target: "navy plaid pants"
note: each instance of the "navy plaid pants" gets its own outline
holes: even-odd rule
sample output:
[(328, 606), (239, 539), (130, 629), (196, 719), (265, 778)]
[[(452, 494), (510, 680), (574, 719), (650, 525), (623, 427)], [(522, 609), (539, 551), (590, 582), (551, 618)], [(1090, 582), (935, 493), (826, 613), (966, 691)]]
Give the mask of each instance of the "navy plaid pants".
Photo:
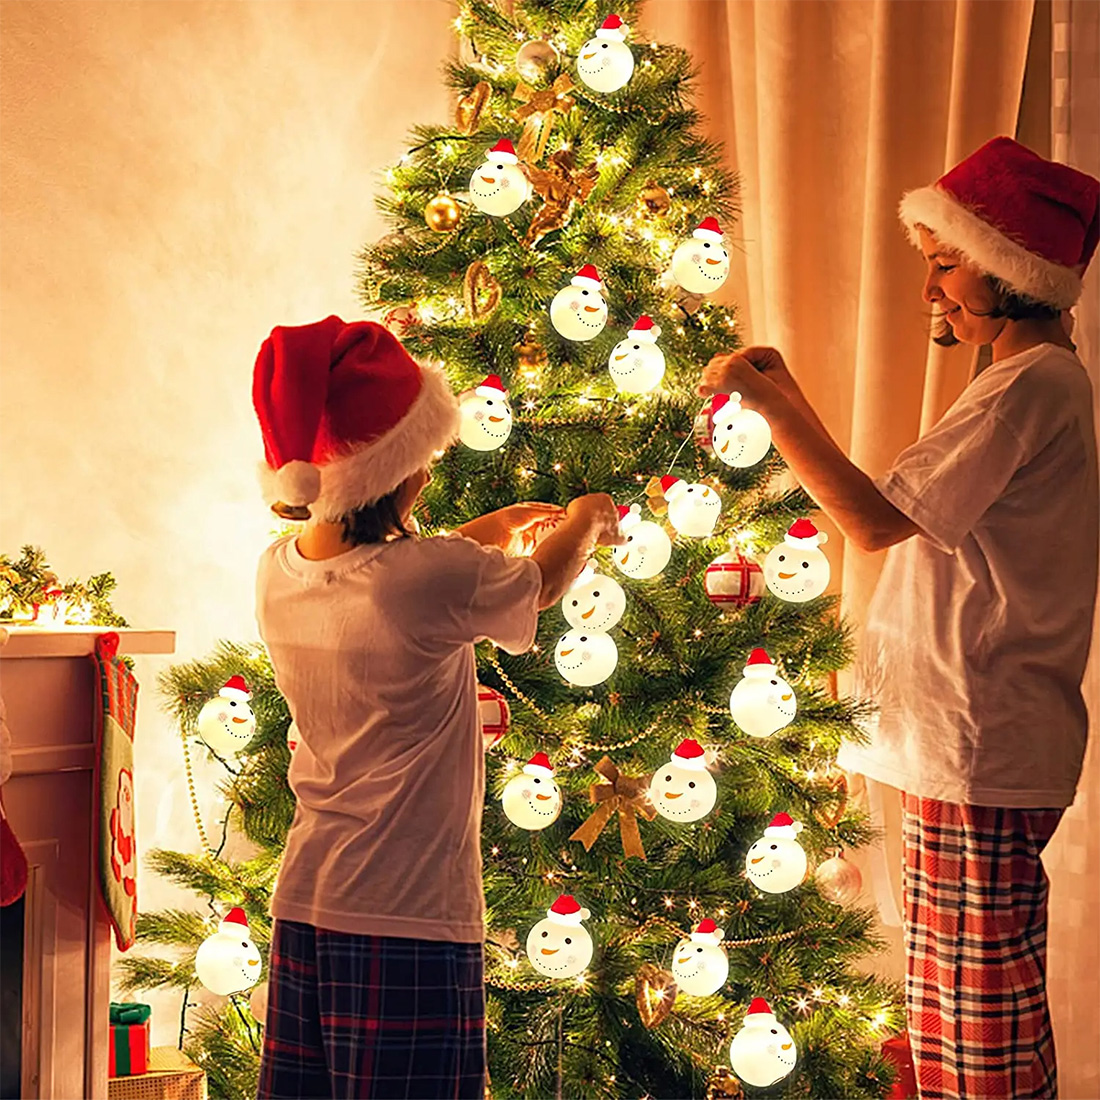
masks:
[(261, 1100), (304, 1100), (321, 1097), (337, 1100), (483, 1100), (485, 1067), (483, 945), (341, 933), (276, 919), (270, 953), (268, 1005), (257, 1097)]

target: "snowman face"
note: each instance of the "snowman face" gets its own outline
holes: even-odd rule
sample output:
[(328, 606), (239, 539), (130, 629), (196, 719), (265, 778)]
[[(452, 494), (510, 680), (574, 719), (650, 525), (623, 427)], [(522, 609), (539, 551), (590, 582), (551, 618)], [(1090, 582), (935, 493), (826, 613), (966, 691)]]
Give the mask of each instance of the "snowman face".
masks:
[(578, 631), (606, 632), (618, 624), (625, 610), (626, 598), (622, 588), (614, 579), (601, 575), (595, 575), (585, 583), (573, 586), (566, 592), (561, 605), (565, 617), (570, 626)]
[(541, 830), (554, 822), (560, 814), (562, 806), (561, 791), (552, 777), (521, 774), (512, 778), (506, 785), (502, 794), (503, 809), (509, 820), (518, 827), (533, 831)]
[(797, 699), (791, 686), (782, 678), (776, 675), (765, 677), (745, 676), (734, 688), (731, 694), (730, 707), (732, 717), (742, 731), (753, 737), (768, 737), (789, 724), (797, 712)]
[(528, 180), (518, 165), (496, 160), (490, 153), (485, 163), (475, 170), (471, 178), (469, 188), (471, 199), (476, 207), (484, 213), (494, 216), (506, 216), (517, 210), (526, 200), (529, 194)]
[(729, 967), (728, 958), (724, 949), (719, 944), (705, 944), (683, 939), (677, 944), (673, 957), (671, 971), (679, 988), (691, 996), (708, 996), (718, 991), (727, 979)]
[(292, 720), (288, 726), (287, 735), (287, 743), (289, 751), (293, 754), (297, 750), (300, 739), (300, 735), (296, 723)]
[(603, 332), (608, 316), (608, 307), (600, 293), (596, 290), (571, 285), (559, 291), (551, 302), (550, 313), (552, 324), (559, 334), (567, 339), (580, 342), (591, 340)]
[(765, 892), (778, 894), (793, 889), (804, 880), (807, 869), (807, 856), (796, 839), (776, 837), (764, 837), (753, 844), (746, 856), (746, 873), (751, 882)]
[(749, 410), (737, 405), (732, 412), (726, 412), (731, 406), (727, 403), (714, 417), (712, 440), (713, 451), (724, 464), (732, 467), (745, 468), (753, 466), (765, 457), (771, 445), (770, 428), (765, 418), (753, 410)]
[(202, 984), (213, 993), (223, 995), (244, 991), (257, 983), (261, 973), (261, 959), (257, 948), (245, 932), (241, 934), (218, 932), (205, 940), (196, 954), (195, 969)]
[(699, 482), (685, 486), (668, 505), (668, 515), (670, 521), (680, 535), (695, 537), (707, 537), (711, 535), (721, 511), (721, 499), (715, 490)]
[(795, 548), (784, 542), (772, 548), (765, 559), (763, 566), (765, 581), (770, 591), (777, 596), (791, 602), (804, 602), (819, 596), (825, 591), (830, 579), (830, 569), (828, 560), (819, 548)]
[(255, 717), (247, 702), (218, 695), (205, 704), (198, 717), (198, 732), (203, 741), (219, 756), (233, 755), (249, 743), (255, 732)]
[(464, 397), (460, 405), (460, 440), (473, 450), (488, 451), (498, 449), (508, 438), (512, 429), (512, 412), (506, 397), (485, 397), (474, 394)]
[(728, 251), (719, 243), (692, 238), (680, 244), (674, 252), (672, 262), (672, 273), (677, 283), (690, 293), (703, 294), (717, 290), (726, 280), (730, 270)]
[(730, 1051), (730, 1066), (743, 1081), (756, 1087), (766, 1087), (780, 1080), (791, 1072), (797, 1062), (797, 1051), (790, 1033), (780, 1023), (776, 1022), (766, 1026), (743, 1026), (731, 1042)]
[(614, 671), (618, 661), (617, 647), (609, 635), (592, 631), (570, 630), (560, 639), (555, 649), (555, 664), (560, 674), (571, 683), (577, 686), (595, 686), (605, 681)]
[(685, 822), (698, 821), (710, 813), (716, 803), (717, 791), (715, 782), (709, 771), (688, 769), (670, 763), (655, 773), (649, 788), (650, 800), (659, 813), (670, 820)]
[(526, 951), (532, 964), (539, 972), (551, 977), (567, 978), (579, 976), (590, 963), (593, 953), (593, 943), (588, 931), (579, 925), (567, 925), (548, 918), (540, 921), (529, 932), (526, 942)]
[(595, 37), (585, 43), (578, 56), (577, 70), (584, 83), (594, 90), (606, 93), (616, 91), (627, 84), (634, 69), (634, 60), (631, 50), (622, 42)]
[(619, 391), (626, 393), (647, 393), (659, 385), (664, 375), (666, 365), (663, 351), (651, 342), (628, 338), (617, 343), (610, 356), (608, 363), (610, 373)]
[(623, 573), (635, 579), (647, 579), (657, 576), (669, 562), (671, 555), (671, 543), (663, 528), (649, 521), (641, 521), (630, 528), (626, 535), (626, 544), (612, 548), (613, 561)]

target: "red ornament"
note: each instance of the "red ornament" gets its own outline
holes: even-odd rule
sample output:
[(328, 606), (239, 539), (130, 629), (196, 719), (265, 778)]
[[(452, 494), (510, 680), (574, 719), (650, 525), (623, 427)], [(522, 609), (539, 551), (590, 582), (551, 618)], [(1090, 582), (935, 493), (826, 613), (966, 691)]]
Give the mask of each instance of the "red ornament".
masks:
[(395, 336), (400, 340), (406, 336), (411, 328), (418, 326), (422, 323), (415, 303), (407, 306), (397, 306), (387, 311), (382, 318), (382, 324)]
[(499, 691), (478, 683), (478, 705), (479, 717), (485, 750), (487, 751), (496, 745), (506, 734), (510, 725), (510, 709), (506, 699)]
[(911, 1050), (907, 1032), (886, 1040), (880, 1049), (884, 1057), (894, 1065), (897, 1071), (897, 1078), (893, 1087), (887, 1095), (887, 1100), (915, 1100), (919, 1096)]
[(736, 551), (731, 551), (718, 557), (705, 568), (704, 583), (709, 600), (718, 605), (732, 604), (736, 607), (745, 607), (760, 601), (766, 589), (763, 573), (760, 565)]

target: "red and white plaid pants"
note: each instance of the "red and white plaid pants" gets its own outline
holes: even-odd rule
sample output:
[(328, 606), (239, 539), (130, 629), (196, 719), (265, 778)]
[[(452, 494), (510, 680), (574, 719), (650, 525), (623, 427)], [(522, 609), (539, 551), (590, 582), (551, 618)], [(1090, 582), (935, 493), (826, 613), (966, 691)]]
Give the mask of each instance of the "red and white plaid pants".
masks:
[(1039, 856), (1062, 818), (1061, 809), (1011, 809), (950, 804), (903, 794), (906, 980), (908, 1028), (921, 1100), (1000, 1098), (1046, 1100), (1057, 1095), (1055, 1051), (1045, 989), (1048, 881)]

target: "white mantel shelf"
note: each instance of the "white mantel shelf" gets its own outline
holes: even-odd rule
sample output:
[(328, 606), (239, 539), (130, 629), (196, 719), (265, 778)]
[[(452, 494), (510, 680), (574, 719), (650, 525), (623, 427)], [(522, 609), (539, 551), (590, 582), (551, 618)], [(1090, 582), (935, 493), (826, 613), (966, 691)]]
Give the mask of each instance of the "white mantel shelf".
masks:
[(118, 651), (120, 655), (170, 654), (175, 652), (175, 631), (162, 629), (142, 630), (127, 628), (93, 627), (82, 625), (40, 627), (28, 624), (3, 623), (9, 633), (8, 641), (0, 647), (0, 659), (23, 658), (79, 657), (93, 655), (96, 637), (114, 630), (119, 636), (120, 641)]

